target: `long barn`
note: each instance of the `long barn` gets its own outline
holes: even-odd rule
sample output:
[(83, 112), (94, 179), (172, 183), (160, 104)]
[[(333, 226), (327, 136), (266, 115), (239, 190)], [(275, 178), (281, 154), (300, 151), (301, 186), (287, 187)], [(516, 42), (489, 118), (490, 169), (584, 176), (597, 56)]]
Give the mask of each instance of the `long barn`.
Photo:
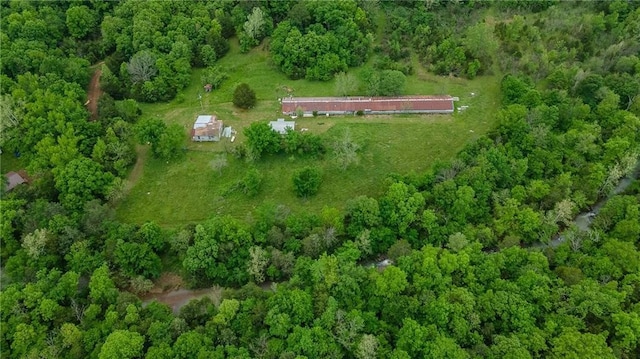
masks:
[(354, 114), (361, 110), (363, 114), (387, 114), (410, 113), (452, 113), (454, 110), (454, 101), (456, 98), (449, 96), (404, 96), (402, 97), (297, 97), (283, 98), (281, 101), (283, 114), (293, 115), (297, 114), (301, 111), (305, 115), (309, 115), (315, 113), (319, 115), (327, 115)]

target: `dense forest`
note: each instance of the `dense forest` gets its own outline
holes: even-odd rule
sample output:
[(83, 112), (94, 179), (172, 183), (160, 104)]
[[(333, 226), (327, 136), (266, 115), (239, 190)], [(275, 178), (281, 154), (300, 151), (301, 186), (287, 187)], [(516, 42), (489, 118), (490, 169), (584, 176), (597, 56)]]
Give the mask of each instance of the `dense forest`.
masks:
[[(394, 1), (334, 0), (86, 1), (7, 1), (0, 3), (0, 106), (1, 112), (0, 145), (4, 156), (21, 157), (32, 183), (0, 192), (2, 285), (0, 296), (0, 357), (7, 358), (538, 358), (640, 358), (640, 185), (637, 177), (623, 193), (613, 194), (621, 179), (637, 175), (640, 152), (640, 2), (623, 0), (582, 2), (538, 1)], [(320, 213), (294, 212), (276, 204), (265, 204), (245, 219), (222, 214), (182, 228), (164, 228), (153, 222), (137, 225), (115, 221), (113, 203), (123, 192), (124, 181), (136, 159), (135, 144), (150, 144), (154, 157), (171, 159), (184, 141), (183, 129), (143, 115), (139, 104), (173, 100), (190, 83), (193, 68), (205, 68), (210, 78), (225, 79), (215, 62), (228, 52), (232, 40), (246, 53), (259, 46), (268, 50), (273, 67), (293, 79), (327, 81), (367, 62), (374, 68), (365, 75), (373, 94), (390, 94), (379, 85), (414, 74), (416, 64), (437, 75), (468, 78), (491, 74), (502, 76), (498, 127), (470, 145), (449, 162), (435, 163), (426, 173), (390, 174), (382, 197), (357, 196), (343, 210), (327, 207)], [(207, 298), (186, 304), (178, 314), (159, 302), (142, 305), (141, 297), (168, 266), (177, 267), (190, 287), (226, 286), (219, 304)], [(319, 136), (304, 135), (249, 142), (254, 161), (262, 155), (278, 156), (292, 147), (315, 153), (326, 147)], [(84, 106), (94, 64), (104, 62), (97, 119)], [(588, 229), (576, 227), (574, 217), (606, 199)], [(381, 270), (363, 264), (387, 257), (394, 263)], [(254, 177), (239, 185), (250, 193)], [(259, 134), (262, 125), (256, 124), (247, 131)]]

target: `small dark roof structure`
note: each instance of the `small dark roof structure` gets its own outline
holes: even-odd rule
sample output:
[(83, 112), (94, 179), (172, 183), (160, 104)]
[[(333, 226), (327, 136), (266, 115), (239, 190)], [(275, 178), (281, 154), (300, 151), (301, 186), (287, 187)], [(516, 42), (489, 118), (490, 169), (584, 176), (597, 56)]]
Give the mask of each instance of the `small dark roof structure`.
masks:
[(402, 96), (400, 97), (291, 97), (282, 99), (282, 112), (285, 114), (295, 114), (299, 109), (306, 113), (316, 112), (319, 114), (335, 114), (354, 113), (361, 110), (364, 113), (379, 114), (402, 113), (452, 113), (454, 110), (454, 104), (455, 98), (450, 96)]
[[(24, 171), (15, 172), (11, 171), (12, 172), (8, 172), (5, 176), (7, 180), (7, 185), (5, 189), (7, 192), (10, 191), (16, 187), (21, 184), (28, 183), (28, 178), (24, 172)], [(21, 172), (23, 173), (18, 173)]]

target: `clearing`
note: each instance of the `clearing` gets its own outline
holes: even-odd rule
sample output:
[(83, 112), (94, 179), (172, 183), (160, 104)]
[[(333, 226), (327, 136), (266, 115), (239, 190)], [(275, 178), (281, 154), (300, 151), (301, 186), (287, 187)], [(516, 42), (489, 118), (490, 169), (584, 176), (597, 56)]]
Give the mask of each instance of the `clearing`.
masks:
[[(228, 71), (229, 77), (219, 89), (205, 94), (200, 81), (202, 70), (194, 70), (191, 83), (172, 103), (142, 104), (143, 116), (151, 116), (182, 125), (188, 134), (197, 114), (214, 114), (239, 132), (234, 144), (227, 139), (214, 143), (184, 141), (188, 150), (183, 158), (169, 163), (147, 156), (141, 178), (138, 164), (129, 179), (132, 187), (117, 209), (118, 218), (124, 222), (139, 223), (152, 220), (165, 227), (175, 227), (203, 220), (217, 214), (228, 214), (241, 219), (250, 219), (254, 211), (264, 203), (282, 204), (294, 211), (308, 211), (317, 213), (326, 206), (342, 209), (348, 200), (358, 195), (380, 196), (387, 186), (385, 180), (390, 173), (419, 173), (431, 167), (435, 161), (450, 159), (468, 143), (485, 134), (496, 125), (495, 113), (498, 109), (499, 76), (482, 77), (472, 80), (436, 76), (421, 70), (416, 60), (416, 74), (407, 78), (406, 94), (438, 95), (447, 94), (461, 98), (455, 106), (468, 105), (468, 110), (450, 115), (423, 115), (318, 117), (297, 119), (296, 129), (308, 128), (311, 133), (321, 134), (328, 141), (348, 130), (361, 147), (359, 164), (343, 171), (334, 165), (329, 154), (320, 160), (296, 156), (268, 156), (255, 163), (248, 163), (228, 155), (228, 166), (219, 174), (208, 165), (213, 157), (243, 142), (242, 129), (255, 121), (270, 121), (282, 116), (278, 100), (292, 90), (292, 96), (335, 96), (335, 81), (321, 82), (288, 79), (270, 65), (267, 52), (258, 47), (247, 54), (241, 54), (235, 41), (230, 52), (217, 63)], [(294, 196), (291, 180), (293, 172), (305, 166), (320, 166), (323, 171), (323, 182), (317, 195), (305, 201)], [(231, 185), (241, 179), (252, 168), (257, 168), (263, 176), (262, 190), (256, 197), (250, 198), (240, 193), (224, 194)], [(233, 90), (240, 82), (246, 82), (256, 91), (258, 106), (248, 111), (236, 109), (231, 102)], [(368, 65), (350, 70), (358, 78)], [(202, 93), (202, 105), (197, 98)]]

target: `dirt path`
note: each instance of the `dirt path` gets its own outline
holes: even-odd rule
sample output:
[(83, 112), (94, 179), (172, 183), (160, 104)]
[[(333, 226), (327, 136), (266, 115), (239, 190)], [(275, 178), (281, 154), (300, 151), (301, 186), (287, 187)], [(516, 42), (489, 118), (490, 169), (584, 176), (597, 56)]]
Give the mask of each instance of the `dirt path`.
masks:
[(136, 150), (137, 159), (135, 164), (130, 174), (126, 181), (124, 189), (124, 193), (127, 194), (135, 184), (142, 176), (145, 162), (148, 154), (149, 146), (137, 145)]
[(178, 274), (170, 272), (165, 272), (155, 281), (154, 286), (147, 294), (140, 296), (143, 301), (143, 305), (155, 301), (165, 304), (172, 308), (173, 312), (177, 315), (182, 307), (194, 299), (200, 299), (204, 297), (208, 297), (213, 301), (216, 306), (220, 304), (222, 295), (224, 288), (216, 286), (209, 288), (194, 290), (184, 289), (183, 279)]
[(101, 70), (103, 62), (100, 62), (97, 66), (90, 83), (88, 91), (88, 99), (85, 105), (91, 113), (91, 120), (93, 121), (97, 120), (98, 116), (98, 101), (102, 93), (100, 86), (100, 78), (103, 70)]

